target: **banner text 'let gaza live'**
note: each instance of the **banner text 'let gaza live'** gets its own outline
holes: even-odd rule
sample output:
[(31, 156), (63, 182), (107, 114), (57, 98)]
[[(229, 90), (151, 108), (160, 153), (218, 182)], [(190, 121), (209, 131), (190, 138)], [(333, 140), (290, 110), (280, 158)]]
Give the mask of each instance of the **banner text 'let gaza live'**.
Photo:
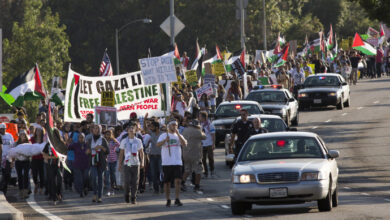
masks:
[(115, 91), (115, 107), (117, 110), (117, 120), (128, 120), (130, 113), (135, 112), (139, 115), (144, 115), (147, 111), (150, 115), (159, 116), (163, 116), (164, 100), (165, 94), (162, 93), (159, 84), (148, 85), (144, 85), (141, 73), (140, 71), (126, 74), (107, 77), (88, 77), (75, 72), (69, 68), (66, 91), (64, 118), (66, 122), (80, 122), (86, 119), (86, 115), (90, 113), (94, 114), (95, 106), (101, 106), (101, 93), (104, 91)]

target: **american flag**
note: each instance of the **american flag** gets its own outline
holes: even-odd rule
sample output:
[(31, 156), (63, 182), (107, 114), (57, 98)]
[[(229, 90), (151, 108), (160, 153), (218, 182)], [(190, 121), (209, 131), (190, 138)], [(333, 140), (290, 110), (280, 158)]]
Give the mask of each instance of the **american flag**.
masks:
[(99, 71), (99, 75), (102, 76), (112, 76), (113, 74), (113, 72), (110, 60), (108, 55), (106, 51), (105, 50), (104, 54), (100, 67)]

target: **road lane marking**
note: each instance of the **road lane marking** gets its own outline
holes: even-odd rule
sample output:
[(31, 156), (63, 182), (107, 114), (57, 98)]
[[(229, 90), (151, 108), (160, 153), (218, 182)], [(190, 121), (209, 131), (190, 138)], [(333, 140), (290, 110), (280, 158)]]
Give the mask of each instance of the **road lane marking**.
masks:
[(348, 114), (349, 113), (343, 113), (342, 116), (344, 116)]
[(356, 109), (360, 110), (364, 108), (363, 107), (359, 107)]
[(222, 208), (226, 209), (230, 209), (230, 206), (226, 205), (221, 205)]
[(208, 201), (215, 201), (211, 198), (207, 198)]
[(230, 207), (227, 205), (221, 205), (221, 207), (225, 209), (229, 209)]
[(344, 189), (352, 189), (349, 187), (344, 187)]
[(361, 193), (361, 195), (369, 196), (369, 194), (367, 193)]
[(332, 121), (330, 118), (329, 120), (325, 121), (325, 123), (328, 123)]
[(34, 198), (34, 195), (31, 194), (27, 200), (26, 198), (26, 200), (30, 207), (36, 211), (37, 212), (43, 215), (49, 219), (54, 220), (62, 220), (62, 218), (60, 218), (57, 216), (47, 211), (39, 206), (36, 202)]
[(318, 126), (314, 126), (314, 127), (311, 128), (314, 129), (318, 128)]
[(243, 217), (248, 218), (253, 218), (253, 216), (249, 215), (243, 215)]
[(373, 102), (374, 104), (378, 104), (380, 102), (378, 100)]
[(386, 201), (390, 202), (390, 199), (383, 199)]

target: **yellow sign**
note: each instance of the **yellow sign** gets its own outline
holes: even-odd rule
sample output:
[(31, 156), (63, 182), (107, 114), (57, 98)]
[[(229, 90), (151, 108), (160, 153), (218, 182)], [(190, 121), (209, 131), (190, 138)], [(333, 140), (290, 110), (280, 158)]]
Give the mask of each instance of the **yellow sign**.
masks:
[[(315, 70), (315, 64), (307, 64), (307, 67), (308, 65), (311, 69), (313, 74)], [(310, 72), (306, 71), (305, 72), (305, 77), (308, 77), (310, 74)]]
[(115, 103), (115, 97), (114, 99), (115, 93), (114, 91), (103, 91), (101, 94), (101, 106), (103, 106), (114, 107)]
[(185, 86), (183, 82), (182, 81), (181, 77), (179, 76), (177, 77), (178, 81), (174, 82), (171, 83), (172, 88), (173, 87), (177, 87), (179, 89), (184, 89), (184, 85)]
[(193, 86), (197, 85), (198, 81), (196, 70), (190, 70), (185, 73), (186, 78), (186, 82)]
[(348, 39), (342, 39), (340, 47), (344, 50), (349, 50), (352, 44), (352, 42), (350, 45), (350, 40)]
[(220, 76), (226, 73), (225, 68), (223, 63), (219, 62), (212, 64), (212, 74), (217, 75), (215, 76)]

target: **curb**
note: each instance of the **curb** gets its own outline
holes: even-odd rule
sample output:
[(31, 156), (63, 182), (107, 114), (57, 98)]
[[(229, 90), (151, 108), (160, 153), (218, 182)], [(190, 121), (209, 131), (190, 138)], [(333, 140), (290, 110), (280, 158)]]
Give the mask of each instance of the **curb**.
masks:
[(0, 192), (0, 219), (5, 220), (24, 220), (24, 218), (23, 213), (15, 208), (10, 204), (9, 204), (4, 195), (3, 192)]

